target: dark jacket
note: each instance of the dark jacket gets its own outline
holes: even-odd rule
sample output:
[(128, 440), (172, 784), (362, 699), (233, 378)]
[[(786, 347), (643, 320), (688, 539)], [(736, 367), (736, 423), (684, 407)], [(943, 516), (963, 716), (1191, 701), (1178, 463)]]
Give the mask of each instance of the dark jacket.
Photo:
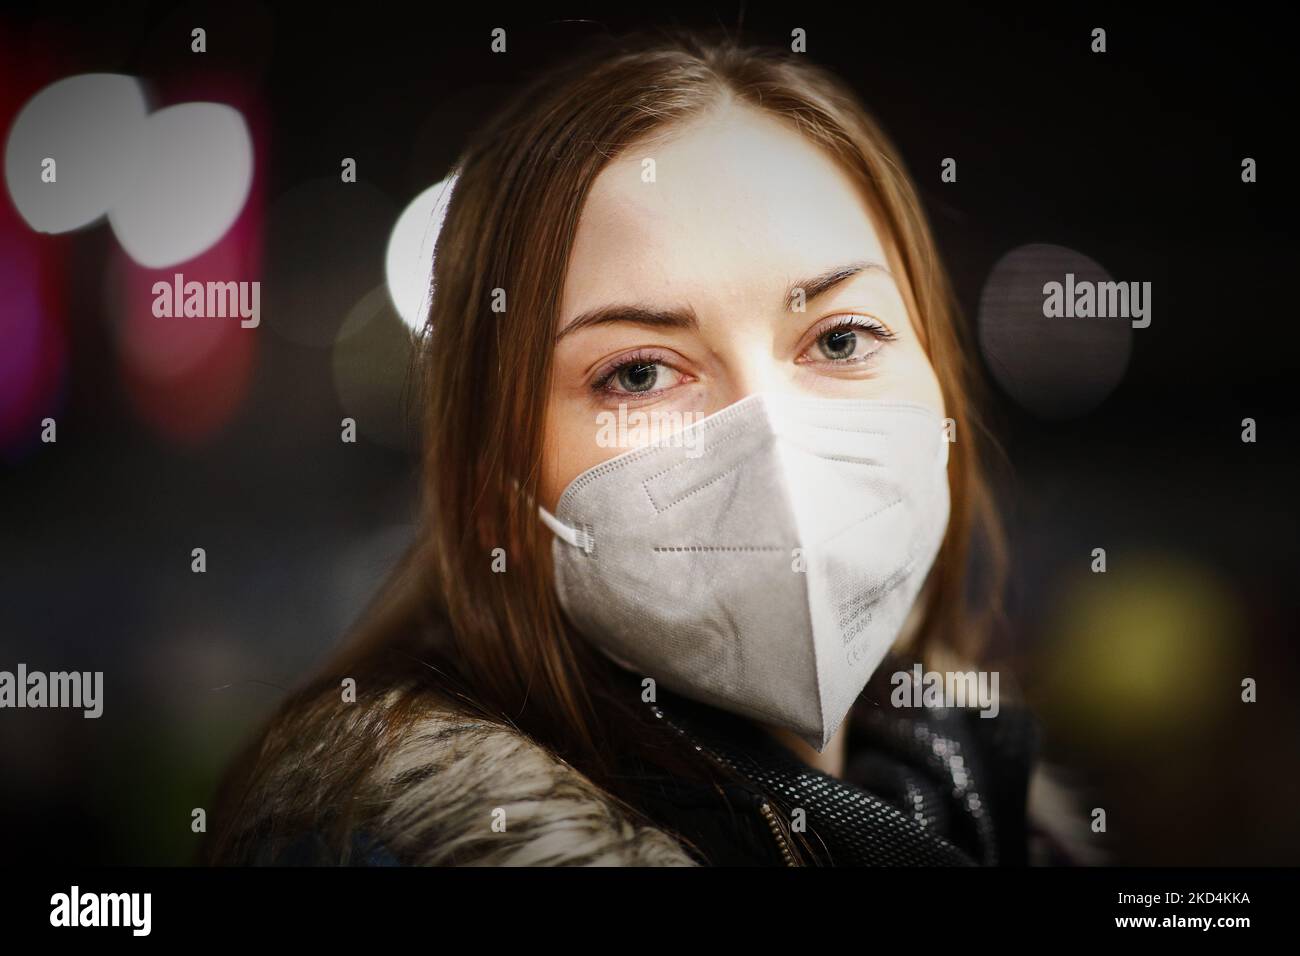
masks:
[(705, 787), (664, 780), (646, 791), (654, 815), (700, 846), (714, 864), (790, 865), (790, 831), (799, 809), (813, 856), (802, 862), (813, 865), (1025, 865), (1028, 861), (1027, 788), (1038, 745), (1037, 725), (1026, 710), (1005, 706), (990, 719), (970, 709), (900, 709), (889, 706), (888, 676), (894, 669), (885, 663), (850, 712), (845, 767), (840, 779), (811, 767), (768, 734), (746, 720), (660, 690), (653, 712), (714, 759), (738, 772), (743, 782), (726, 788), (728, 798), (721, 800)]
[[(995, 718), (967, 709), (902, 709), (889, 706), (891, 661), (881, 665), (850, 713), (845, 770), (840, 779), (814, 769), (750, 721), (659, 689), (656, 702), (645, 704), (670, 733), (679, 734), (738, 779), (719, 788), (637, 770), (641, 808), (663, 831), (630, 824), (585, 778), (505, 728), (459, 723), (421, 729), (376, 775), (376, 792), (403, 794), (372, 828), (354, 834), (341, 854), (315, 828), (258, 842), (251, 857), (233, 862), (281, 865), (397, 865), (405, 863), (658, 865), (1016, 865), (1070, 862), (1059, 853), (1031, 860), (1025, 796), (1038, 749), (1038, 727), (1028, 711), (1004, 704)], [(287, 774), (269, 782), (265, 800), (271, 804), (288, 789), (300, 793), (314, 786), (303, 761), (296, 780)], [(340, 748), (365, 735), (362, 726), (339, 726)], [(487, 814), (511, 818), (503, 832), (488, 832)], [(570, 846), (558, 850), (556, 833), (581, 833)], [(629, 689), (639, 694), (639, 679), (628, 674)], [(267, 820), (275, 820), (275, 806), (267, 806)], [(333, 745), (319, 740), (317, 754)]]

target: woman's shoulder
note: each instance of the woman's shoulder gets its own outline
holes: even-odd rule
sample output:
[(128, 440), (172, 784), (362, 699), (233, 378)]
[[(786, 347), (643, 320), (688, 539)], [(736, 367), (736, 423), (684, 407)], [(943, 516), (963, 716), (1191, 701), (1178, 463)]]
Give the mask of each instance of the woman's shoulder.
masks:
[(390, 681), (377, 687), (315, 686), (287, 701), (261, 741), (240, 804), (239, 861), (257, 864), (471, 865), (691, 865), (692, 861), (678, 842), (661, 830), (638, 823), (619, 803), (580, 772), (516, 728), (461, 711), (446, 698), (410, 682)]

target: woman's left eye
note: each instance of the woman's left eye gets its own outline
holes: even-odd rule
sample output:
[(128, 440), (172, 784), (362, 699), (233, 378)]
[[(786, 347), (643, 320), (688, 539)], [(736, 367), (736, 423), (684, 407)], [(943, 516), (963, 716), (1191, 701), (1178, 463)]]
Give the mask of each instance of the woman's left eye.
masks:
[(801, 355), (801, 360), (814, 362), (821, 361), (838, 364), (849, 364), (866, 360), (879, 350), (881, 342), (893, 339), (895, 335), (882, 324), (866, 316), (845, 316), (819, 333), (812, 347), (805, 351), (804, 356), (817, 353), (806, 359)]

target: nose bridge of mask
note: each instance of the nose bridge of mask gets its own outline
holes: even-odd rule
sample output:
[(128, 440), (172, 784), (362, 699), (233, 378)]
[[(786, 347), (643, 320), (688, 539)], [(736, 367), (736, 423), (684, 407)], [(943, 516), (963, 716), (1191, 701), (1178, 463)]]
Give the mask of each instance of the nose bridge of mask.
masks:
[[(936, 439), (935, 464), (942, 470), (947, 463), (948, 443), (940, 437), (938, 417), (926, 407), (905, 402), (801, 397), (767, 392), (754, 394), (690, 426), (691, 434), (682, 433), (612, 458), (575, 478), (561, 496), (561, 507), (580, 487), (650, 455), (663, 456), (662, 448), (680, 448), (687, 437), (697, 442), (697, 455), (677, 454), (675, 463), (641, 483), (657, 511), (708, 482), (718, 480), (762, 449), (753, 442), (736, 443), (739, 433), (757, 427), (772, 439), (772, 452), (778, 456), (787, 486), (827, 495), (837, 490), (851, 496), (860, 486), (826, 487), (825, 481), (835, 485), (837, 475), (860, 474), (878, 468), (883, 474), (899, 464), (900, 457), (914, 456), (931, 447), (928, 437)], [(566, 523), (539, 505), (540, 518), (561, 541), (590, 555), (595, 549), (595, 532), (589, 525)], [(914, 466), (901, 468), (902, 473), (924, 479)], [(701, 466), (691, 466), (690, 459), (701, 459)]]

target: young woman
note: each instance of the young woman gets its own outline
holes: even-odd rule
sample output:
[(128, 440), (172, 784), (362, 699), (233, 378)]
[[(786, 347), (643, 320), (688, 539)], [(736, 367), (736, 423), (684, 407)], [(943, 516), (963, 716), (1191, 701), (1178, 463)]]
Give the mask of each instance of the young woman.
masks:
[[(1007, 864), (1027, 861), (1026, 795), (1034, 725), (1005, 701), (994, 718), (969, 709), (899, 707), (899, 670), (977, 666), (1001, 571), (1000, 536), (982, 472), (971, 363), (924, 213), (898, 155), (846, 86), (802, 57), (689, 38), (618, 44), (541, 76), (465, 148), (436, 249), (430, 312), (419, 355), (425, 431), (422, 527), (411, 550), (352, 640), (283, 706), (225, 780), (207, 853), (209, 861), (467, 864)], [(991, 578), (967, 589), (973, 541)]]

